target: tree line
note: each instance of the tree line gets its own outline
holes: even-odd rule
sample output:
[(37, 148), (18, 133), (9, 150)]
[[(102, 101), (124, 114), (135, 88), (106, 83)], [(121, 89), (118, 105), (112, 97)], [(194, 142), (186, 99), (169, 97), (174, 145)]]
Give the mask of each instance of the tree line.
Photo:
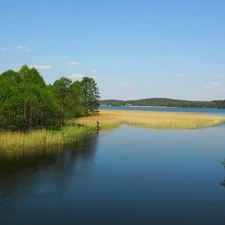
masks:
[(81, 81), (72, 82), (69, 78), (62, 77), (54, 82), (52, 85), (46, 85), (45, 81), (38, 71), (34, 68), (30, 68), (26, 65), (23, 65), (18, 72), (12, 70), (8, 70), (0, 74), (0, 130), (21, 131), (26, 131), (34, 129), (58, 129), (63, 126), (65, 126), (65, 121), (72, 118), (77, 118), (83, 116), (87, 116), (98, 113), (100, 94), (96, 83), (93, 78), (84, 77)]
[(108, 100), (101, 100), (100, 103), (102, 105), (121, 106), (146, 106), (165, 107), (173, 107), (192, 108), (219, 108), (224, 109), (225, 107), (225, 100), (204, 101), (193, 101), (181, 100), (165, 98), (146, 98), (148, 99), (132, 100), (126, 100), (128, 101), (110, 99)]

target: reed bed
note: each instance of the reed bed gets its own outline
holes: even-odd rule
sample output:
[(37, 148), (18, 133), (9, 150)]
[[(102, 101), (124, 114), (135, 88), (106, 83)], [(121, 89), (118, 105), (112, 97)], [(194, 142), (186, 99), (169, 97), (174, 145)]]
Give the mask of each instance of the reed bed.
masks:
[(21, 132), (4, 132), (4, 131), (0, 133), (0, 151), (17, 151), (41, 147), (58, 146), (70, 143), (75, 141), (84, 136), (87, 132), (87, 131), (84, 127), (78, 126), (80, 127), (74, 126), (68, 126), (59, 131), (38, 130), (25, 133)]
[(225, 117), (214, 116), (202, 114), (166, 112), (155, 112), (132, 110), (133, 111), (123, 110), (101, 110), (98, 115), (76, 119), (69, 121), (67, 126), (59, 131), (38, 130), (27, 133), (17, 132), (0, 132), (0, 151), (15, 151), (36, 149), (40, 147), (45, 148), (53, 146), (57, 146), (57, 147), (74, 142), (83, 137), (88, 133), (96, 131), (96, 120), (100, 121), (100, 125), (101, 129), (110, 129), (115, 128), (122, 124), (145, 127), (155, 129), (194, 129), (218, 125), (225, 121)]
[(114, 128), (122, 124), (145, 127), (155, 129), (194, 129), (218, 125), (225, 121), (225, 117), (207, 115), (203, 114), (184, 113), (170, 112), (153, 112), (147, 111), (129, 110), (131, 111), (125, 110), (101, 110), (99, 114), (95, 116), (82, 118), (81, 118), (76, 121), (85, 126), (93, 129), (96, 120), (99, 120), (101, 128), (106, 129)]

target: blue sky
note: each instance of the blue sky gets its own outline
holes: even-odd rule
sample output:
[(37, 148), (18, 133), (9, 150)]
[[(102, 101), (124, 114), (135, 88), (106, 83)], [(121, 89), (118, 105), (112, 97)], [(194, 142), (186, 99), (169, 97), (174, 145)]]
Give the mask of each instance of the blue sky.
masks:
[(37, 68), (48, 85), (61, 77), (69, 77), (74, 81), (84, 76), (93, 77), (98, 85), (101, 95), (101, 99), (119, 99), (124, 100), (160, 97), (190, 100), (206, 100), (225, 99), (225, 0), (219, 0), (38, 0), (0, 0), (1, 9), (0, 18), (0, 73), (10, 69), (18, 71), (23, 64)]

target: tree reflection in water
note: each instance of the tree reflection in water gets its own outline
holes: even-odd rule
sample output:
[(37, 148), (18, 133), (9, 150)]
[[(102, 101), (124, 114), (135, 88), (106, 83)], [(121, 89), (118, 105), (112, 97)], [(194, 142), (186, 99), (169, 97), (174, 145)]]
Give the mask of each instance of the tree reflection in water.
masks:
[(26, 192), (33, 192), (32, 187), (39, 184), (41, 182), (51, 183), (60, 188), (60, 184), (64, 183), (64, 188), (71, 181), (71, 177), (82, 176), (86, 176), (91, 173), (92, 169), (93, 160), (95, 153), (98, 135), (96, 134), (92, 134), (85, 137), (81, 141), (70, 146), (55, 146), (51, 148), (33, 149), (17, 152), (2, 152), (0, 155), (0, 199), (9, 196), (17, 197), (22, 195)]
[[(223, 161), (220, 162), (224, 167), (225, 170), (225, 159), (224, 157)], [(225, 178), (224, 176), (224, 181), (220, 183), (220, 185), (225, 187)]]

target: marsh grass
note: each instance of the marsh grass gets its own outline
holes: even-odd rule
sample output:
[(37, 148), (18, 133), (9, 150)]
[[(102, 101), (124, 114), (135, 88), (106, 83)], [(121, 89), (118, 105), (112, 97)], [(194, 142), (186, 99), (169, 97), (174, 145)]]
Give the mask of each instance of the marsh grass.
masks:
[(96, 131), (96, 120), (99, 120), (101, 129), (112, 129), (117, 127), (122, 124), (145, 127), (155, 129), (194, 129), (218, 125), (225, 121), (225, 117), (214, 116), (202, 114), (183, 113), (167, 112), (151, 112), (131, 110), (133, 111), (125, 110), (101, 110), (98, 115), (76, 119), (68, 121), (67, 126), (58, 131), (38, 130), (27, 133), (17, 132), (0, 132), (0, 151), (14, 151), (29, 150), (46, 147), (57, 146), (57, 147), (72, 143), (85, 136), (85, 134)]
[(99, 114), (95, 116), (82, 118), (81, 118), (76, 121), (87, 127), (92, 128), (96, 126), (94, 121), (98, 120), (100, 121), (100, 125), (102, 129), (109, 129), (114, 128), (122, 124), (137, 126), (145, 127), (155, 129), (194, 129), (218, 125), (225, 121), (225, 117), (214, 116), (202, 114), (185, 113), (169, 112), (155, 112), (130, 110), (101, 110)]
[(19, 132), (1, 132), (0, 135), (0, 151), (19, 151), (27, 149), (42, 147), (57, 146), (63, 145), (74, 142), (76, 141), (87, 133), (87, 131), (84, 127), (80, 126), (78, 127), (74, 126), (72, 127), (68, 126), (59, 131), (40, 130), (32, 131), (27, 133)]

